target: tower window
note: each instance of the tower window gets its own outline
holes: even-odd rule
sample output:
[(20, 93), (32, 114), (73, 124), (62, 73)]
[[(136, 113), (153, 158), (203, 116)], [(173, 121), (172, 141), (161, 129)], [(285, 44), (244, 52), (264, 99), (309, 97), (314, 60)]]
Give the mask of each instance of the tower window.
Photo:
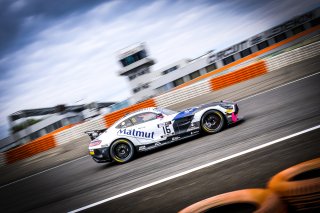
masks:
[(162, 74), (164, 75), (174, 71), (178, 69), (178, 66), (173, 66), (175, 67), (172, 67), (168, 69), (163, 71)]
[(298, 26), (292, 29), (292, 31), (294, 35), (299, 33), (305, 30), (304, 26), (303, 25), (299, 25), (301, 26)]
[(269, 46), (268, 42), (266, 41), (264, 41), (258, 44), (257, 45), (258, 49), (261, 50)]
[(223, 59), (224, 66), (225, 65), (229, 64), (235, 61), (234, 57), (232, 56), (234, 55), (232, 55), (228, 57)]
[(251, 54), (252, 54), (252, 52), (250, 48), (248, 48), (240, 52), (240, 54), (242, 58), (247, 56)]
[(147, 57), (146, 52), (143, 50), (142, 50), (138, 52), (126, 57), (126, 58), (120, 60), (121, 63), (124, 67), (129, 65), (135, 62)]
[(285, 33), (281, 33), (283, 34), (280, 34), (274, 37), (276, 43), (277, 42), (278, 43), (279, 42), (286, 39), (287, 37)]
[(200, 71), (198, 70), (189, 74), (191, 80), (196, 78), (200, 76)]
[(173, 82), (174, 87), (178, 86), (184, 83), (184, 82), (183, 78), (178, 78), (180, 79), (177, 79), (174, 81)]
[(217, 69), (216, 63), (213, 63), (205, 67), (206, 71), (209, 72), (213, 71), (213, 70)]
[(312, 27), (319, 25), (320, 21), (320, 17), (319, 17), (315, 19), (310, 21)]

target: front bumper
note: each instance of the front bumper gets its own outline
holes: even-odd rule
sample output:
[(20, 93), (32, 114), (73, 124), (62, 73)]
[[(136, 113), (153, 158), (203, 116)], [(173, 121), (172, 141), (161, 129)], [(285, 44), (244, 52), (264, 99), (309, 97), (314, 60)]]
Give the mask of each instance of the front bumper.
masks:
[(226, 116), (226, 117), (228, 124), (231, 124), (239, 122), (239, 121), (243, 119), (238, 116), (239, 108), (237, 104), (234, 104), (234, 108), (233, 109), (229, 111), (227, 109)]
[(91, 157), (92, 157), (95, 162), (100, 163), (110, 162), (112, 161), (110, 155), (109, 151), (109, 147), (105, 147), (103, 148), (93, 149), (89, 149)]

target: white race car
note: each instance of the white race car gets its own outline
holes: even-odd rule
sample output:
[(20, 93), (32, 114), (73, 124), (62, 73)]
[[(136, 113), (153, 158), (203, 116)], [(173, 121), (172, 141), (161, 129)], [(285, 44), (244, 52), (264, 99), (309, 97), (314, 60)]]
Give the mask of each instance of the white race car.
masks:
[(157, 108), (155, 107), (142, 109), (129, 114), (123, 117), (113, 124), (110, 128), (101, 130), (95, 130), (86, 132), (92, 140), (89, 145), (89, 152), (95, 162), (101, 163), (114, 161), (120, 163), (125, 163), (133, 159), (136, 152), (146, 151), (190, 137), (201, 133), (212, 134), (221, 131), (225, 126), (239, 121), (238, 114), (239, 109), (236, 103), (227, 101), (221, 101), (194, 107), (178, 112), (163, 108)]

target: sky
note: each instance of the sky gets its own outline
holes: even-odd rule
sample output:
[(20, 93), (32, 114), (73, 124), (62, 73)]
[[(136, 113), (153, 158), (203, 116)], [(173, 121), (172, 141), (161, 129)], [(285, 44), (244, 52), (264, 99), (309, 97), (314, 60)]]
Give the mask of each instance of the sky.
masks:
[(61, 104), (70, 104), (88, 103), (95, 101), (104, 102), (125, 100), (131, 96), (129, 85), (127, 79), (116, 74), (121, 68), (117, 60), (117, 52), (121, 49), (136, 43), (145, 42), (150, 55), (156, 62), (152, 69), (158, 69), (183, 58), (195, 58), (213, 49), (219, 51), (296, 16), (320, 6), (320, 0), (210, 0), (196, 0), (192, 1), (182, 0), (116, 0), (112, 1), (100, 0), (57, 0), (53, 1), (37, 0), (0, 0), (0, 138), (7, 136), (9, 127), (6, 116), (19, 110), (54, 106)]

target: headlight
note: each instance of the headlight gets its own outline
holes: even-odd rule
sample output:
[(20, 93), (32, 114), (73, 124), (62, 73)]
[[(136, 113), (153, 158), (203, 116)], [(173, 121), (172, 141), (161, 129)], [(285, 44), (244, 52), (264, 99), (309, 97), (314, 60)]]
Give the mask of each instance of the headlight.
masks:
[(233, 105), (231, 104), (224, 103), (220, 103), (219, 105), (224, 108), (227, 109), (233, 109)]

